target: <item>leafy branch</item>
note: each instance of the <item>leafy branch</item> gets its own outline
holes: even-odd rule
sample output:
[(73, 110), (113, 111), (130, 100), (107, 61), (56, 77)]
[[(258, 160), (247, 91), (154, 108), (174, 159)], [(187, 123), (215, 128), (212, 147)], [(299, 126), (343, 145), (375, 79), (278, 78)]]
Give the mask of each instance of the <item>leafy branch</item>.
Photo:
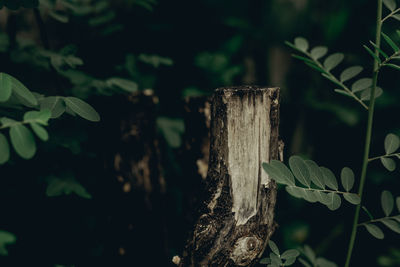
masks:
[(390, 133), (385, 138), (384, 142), (384, 146), (386, 154), (385, 155), (374, 157), (367, 160), (371, 161), (379, 159), (381, 160), (381, 162), (386, 169), (390, 171), (394, 171), (396, 167), (396, 163), (395, 162), (391, 157), (396, 157), (400, 160), (400, 153), (393, 153), (395, 152), (399, 149), (400, 145), (400, 139), (397, 135)]
[(373, 236), (378, 239), (383, 239), (384, 235), (383, 231), (374, 223), (381, 223), (391, 230), (395, 232), (400, 234), (400, 197), (396, 197), (396, 205), (399, 213), (395, 215), (390, 216), (393, 211), (394, 207), (394, 203), (395, 201), (393, 195), (388, 191), (383, 191), (381, 195), (381, 203), (382, 209), (385, 215), (385, 217), (374, 219), (370, 213), (365, 209), (368, 215), (371, 219), (367, 221), (360, 223), (356, 226), (364, 226), (369, 233)]
[[(262, 164), (264, 171), (268, 174), (270, 178), (281, 184), (286, 185), (285, 190), (291, 195), (297, 198), (302, 198), (311, 203), (319, 202), (328, 207), (329, 209), (334, 210), (338, 209), (341, 205), (341, 200), (340, 195), (343, 195), (344, 199), (357, 206), (360, 202), (360, 198), (357, 194), (348, 192), (354, 187), (354, 173), (350, 168), (346, 167), (341, 170), (341, 182), (345, 191), (339, 191), (338, 182), (333, 172), (326, 168), (318, 166), (313, 160), (304, 160), (298, 156), (292, 156), (289, 160), (290, 171), (281, 161), (273, 160), (269, 163), (264, 163)], [(295, 179), (299, 182), (304, 186), (297, 186)]]
[(391, 18), (393, 18), (397, 20), (400, 20), (400, 14), (396, 14), (399, 12), (400, 12), (400, 8), (397, 8), (396, 10), (396, 2), (393, 0), (383, 0), (384, 5), (388, 8), (391, 12), (381, 20), (381, 24), (382, 23), (388, 19)]
[(300, 254), (296, 249), (291, 249), (284, 251), (281, 255), (277, 245), (271, 240), (269, 240), (268, 244), (271, 250), (271, 253), (270, 253), (268, 258), (265, 258), (261, 259), (260, 263), (263, 264), (267, 264), (267, 267), (271, 267), (288, 266), (294, 264), (297, 258)]
[[(315, 47), (308, 52), (309, 45), (307, 40), (302, 37), (296, 37), (293, 44), (289, 42), (285, 42), (286, 45), (307, 56), (308, 58), (294, 54), (293, 57), (304, 61), (306, 65), (322, 73), (322, 76), (339, 86), (342, 89), (335, 89), (335, 92), (352, 98), (361, 104), (366, 109), (368, 109), (367, 105), (362, 101), (366, 101), (370, 99), (370, 92), (366, 91), (372, 86), (372, 79), (364, 78), (357, 81), (352, 85), (351, 89), (343, 83), (349, 80), (360, 74), (363, 69), (361, 66), (353, 66), (346, 69), (341, 73), (340, 78), (337, 78), (330, 72), (343, 61), (344, 57), (343, 53), (336, 53), (329, 56), (322, 63), (318, 60), (327, 54), (328, 50), (325, 46), (319, 46)], [(361, 92), (360, 96), (356, 95)]]

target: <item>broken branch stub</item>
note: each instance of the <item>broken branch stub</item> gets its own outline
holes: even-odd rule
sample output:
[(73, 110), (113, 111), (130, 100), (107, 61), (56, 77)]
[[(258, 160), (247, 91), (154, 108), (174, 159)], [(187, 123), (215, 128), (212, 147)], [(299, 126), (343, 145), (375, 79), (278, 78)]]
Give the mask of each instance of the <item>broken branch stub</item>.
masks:
[(240, 87), (222, 88), (216, 90), (212, 102), (210, 158), (207, 179), (209, 197), (203, 204), (200, 216), (188, 241), (181, 261), (179, 266), (248, 266), (254, 264), (264, 251), (266, 244), (274, 230), (273, 216), (276, 197), (276, 185), (262, 170), (262, 162), (268, 162), (272, 159), (278, 159), (279, 94), (279, 88), (267, 88), (251, 86)]

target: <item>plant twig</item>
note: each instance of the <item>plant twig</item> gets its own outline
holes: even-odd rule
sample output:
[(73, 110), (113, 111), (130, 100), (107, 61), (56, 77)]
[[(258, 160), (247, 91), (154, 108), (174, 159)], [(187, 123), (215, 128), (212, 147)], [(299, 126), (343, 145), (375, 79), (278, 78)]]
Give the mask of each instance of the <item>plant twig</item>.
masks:
[[(368, 120), (367, 124), (366, 135), (362, 168), (359, 189), (358, 193), (362, 202), (362, 197), (366, 178), (370, 149), (372, 130), (373, 120), (375, 101), (375, 94), (377, 85), (377, 81), (379, 72), (379, 62), (374, 58), (373, 75), (373, 79), (371, 91), (371, 98), (368, 109)], [(345, 265), (345, 267), (349, 267), (350, 263), (357, 232), (357, 227), (359, 219), (360, 211), (361, 207), (361, 203), (356, 206), (351, 235), (349, 243)], [(381, 38), (382, 16), (382, 0), (377, 0), (377, 7), (376, 30), (376, 38), (375, 42), (376, 46), (375, 50), (375, 54), (378, 58), (379, 52)]]
[(389, 18), (395, 14), (400, 11), (400, 8), (394, 10), (384, 18), (381, 20), (382, 25), (383, 23), (383, 22), (387, 20)]
[(383, 158), (391, 157), (396, 156), (400, 157), (400, 153), (394, 153), (392, 154), (388, 154), (384, 155), (371, 158), (368, 159), (369, 162)]
[(386, 219), (394, 219), (394, 220), (398, 219), (400, 215), (396, 215), (392, 216), (388, 216), (377, 219), (373, 219), (365, 222), (360, 223), (356, 226), (361, 226), (371, 223), (380, 222), (385, 220)]

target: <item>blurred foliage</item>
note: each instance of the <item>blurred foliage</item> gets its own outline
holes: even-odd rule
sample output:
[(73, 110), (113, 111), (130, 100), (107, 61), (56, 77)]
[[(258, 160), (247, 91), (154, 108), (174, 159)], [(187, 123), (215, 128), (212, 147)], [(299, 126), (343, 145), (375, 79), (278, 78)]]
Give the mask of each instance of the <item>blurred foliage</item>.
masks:
[[(361, 46), (374, 36), (375, 1), (360, 0), (348, 1), (289, 0), (219, 1), (204, 0), (194, 4), (186, 1), (122, 0), (115, 1), (95, 0), (41, 0), (38, 8), (45, 27), (41, 29), (32, 9), (21, 8), (13, 12), (4, 7), (0, 12), (0, 71), (13, 76), (41, 98), (42, 107), (53, 108), (52, 117), (45, 129), (49, 132), (47, 142), (38, 142), (37, 153), (27, 162), (11, 151), (8, 163), (0, 166), (0, 196), (5, 204), (0, 228), (9, 234), (0, 239), (0, 247), (13, 256), (49, 257), (48, 262), (68, 267), (79, 257), (114, 255), (108, 243), (116, 238), (107, 222), (116, 208), (115, 195), (107, 181), (109, 174), (104, 172), (103, 155), (111, 136), (102, 120), (95, 124), (73, 117), (83, 115), (66, 106), (65, 97), (77, 97), (92, 105), (102, 118), (116, 109), (106, 100), (121, 94), (135, 94), (151, 88), (158, 97), (157, 113), (164, 171), (167, 187), (166, 212), (171, 215), (167, 218), (168, 256), (159, 260), (159, 265), (168, 266), (171, 257), (180, 253), (185, 240), (184, 199), (184, 183), (190, 183), (190, 177), (183, 177), (178, 157), (184, 126), (182, 122), (182, 98), (189, 96), (210, 95), (216, 87), (249, 83), (282, 87), (280, 134), (285, 143), (285, 155), (299, 154), (315, 159), (323, 166), (329, 166), (335, 174), (344, 166), (351, 166), (356, 174), (360, 172), (364, 130), (366, 122), (361, 109), (355, 108), (351, 100), (334, 93), (330, 82), (289, 57), (291, 52), (283, 43), (301, 34), (313, 45), (323, 44), (332, 48), (332, 53), (343, 50), (345, 66), (358, 65), (368, 66), (363, 72), (371, 72), (371, 57)], [(275, 219), (281, 224), (272, 238), (282, 247), (290, 249), (309, 244), (316, 254), (338, 263), (344, 262), (344, 253), (339, 253), (337, 247), (347, 247), (346, 233), (350, 231), (353, 205), (345, 205), (334, 212), (291, 197), (280, 186)], [(399, 79), (396, 70), (388, 69), (382, 76), (383, 94), (377, 99), (372, 152), (375, 157), (383, 154), (382, 143), (388, 132), (400, 135)], [(354, 266), (397, 266), (399, 246), (397, 234), (387, 231), (384, 241), (372, 240), (366, 231), (362, 231), (355, 253), (363, 256), (354, 260)], [(366, 206), (371, 210), (380, 210), (379, 193), (390, 187), (394, 195), (399, 196), (398, 168), (392, 176), (375, 160), (370, 166), (370, 174), (367, 180)], [(0, 5), (11, 8), (35, 6), (35, 1), (0, 1)], [(387, 20), (388, 33), (399, 27), (395, 20)], [(1, 117), (14, 114), (11, 109), (1, 108)], [(14, 119), (22, 120), (24, 113), (22, 109)], [(400, 37), (389, 36), (398, 43)], [(148, 218), (148, 228), (154, 224)], [(359, 19), (361, 9), (364, 19)]]

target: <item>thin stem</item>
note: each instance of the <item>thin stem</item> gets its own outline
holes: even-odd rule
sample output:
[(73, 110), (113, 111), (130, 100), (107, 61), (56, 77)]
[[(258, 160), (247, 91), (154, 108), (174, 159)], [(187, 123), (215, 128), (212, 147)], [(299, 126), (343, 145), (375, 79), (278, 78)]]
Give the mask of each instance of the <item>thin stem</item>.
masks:
[[(370, 149), (372, 130), (373, 120), (375, 101), (375, 95), (377, 82), (379, 71), (379, 62), (374, 58), (373, 75), (373, 82), (371, 90), (371, 96), (368, 111), (368, 120), (367, 124), (365, 144), (364, 149), (364, 154), (362, 166), (362, 169), (358, 194), (362, 202), (362, 197), (366, 178), (368, 163)], [(358, 224), (361, 206), (361, 202), (356, 208), (353, 222), (352, 231), (349, 243), (345, 265), (345, 267), (349, 267), (357, 232), (357, 226)], [(377, 58), (379, 54), (378, 48), (380, 48), (381, 35), (382, 19), (382, 0), (377, 0), (377, 9), (376, 28), (376, 32), (375, 45), (376, 43), (375, 54)]]
[(400, 157), (400, 153), (392, 153), (394, 154), (389, 154), (375, 157), (368, 159), (369, 162), (383, 158), (391, 157), (396, 156)]
[(394, 10), (384, 18), (381, 20), (382, 25), (384, 21), (385, 21), (393, 15), (400, 11), (400, 8)]
[(311, 191), (315, 191), (327, 193), (331, 193), (344, 194), (351, 193), (349, 192), (344, 192), (336, 190), (321, 189), (307, 188), (301, 187), (297, 187), (300, 188), (301, 188), (305, 190)]
[(379, 64), (378, 68), (380, 69), (382, 67), (391, 60), (395, 57), (399, 56), (400, 55), (400, 51), (398, 52), (396, 52), (392, 55), (387, 58), (381, 63)]
[(397, 216), (400, 216), (400, 215), (394, 215), (395, 216), (391, 216), (383, 217), (378, 219), (374, 219), (361, 223), (360, 223), (356, 226), (360, 226), (365, 225), (371, 223), (380, 222), (385, 220), (386, 219), (395, 219), (399, 217)]

